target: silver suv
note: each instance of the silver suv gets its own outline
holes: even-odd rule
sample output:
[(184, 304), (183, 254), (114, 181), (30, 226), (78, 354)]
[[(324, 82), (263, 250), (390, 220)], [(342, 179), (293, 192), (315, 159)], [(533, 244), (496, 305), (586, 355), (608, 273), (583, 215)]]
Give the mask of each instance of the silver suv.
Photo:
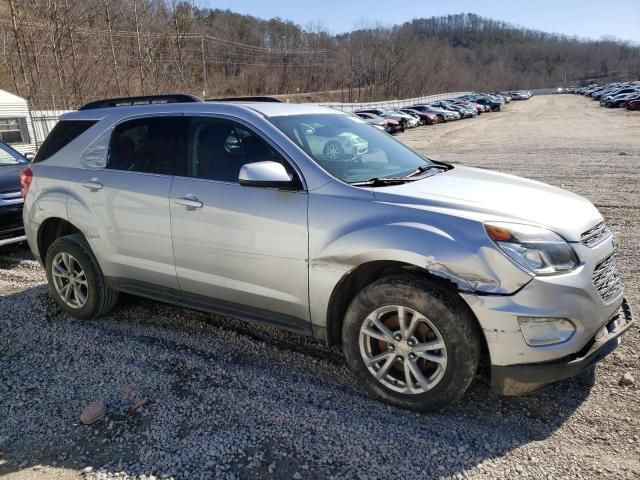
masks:
[(613, 350), (633, 321), (615, 266), (616, 245), (598, 210), (587, 200), (567, 191), (523, 178), (430, 160), (356, 117), (322, 107), (271, 102), (205, 102), (167, 96), (164, 104), (131, 105), (145, 100), (98, 102), (63, 116), (38, 153), (32, 167), (23, 173), (24, 222), (30, 248), (46, 269), (51, 294), (63, 310), (82, 320), (103, 316), (115, 306), (120, 292), (272, 325), (341, 345), (354, 377), (376, 398), (405, 408), (425, 410), (438, 409), (462, 397), (483, 358), (491, 365), (492, 389), (505, 394), (521, 394), (582, 372)]

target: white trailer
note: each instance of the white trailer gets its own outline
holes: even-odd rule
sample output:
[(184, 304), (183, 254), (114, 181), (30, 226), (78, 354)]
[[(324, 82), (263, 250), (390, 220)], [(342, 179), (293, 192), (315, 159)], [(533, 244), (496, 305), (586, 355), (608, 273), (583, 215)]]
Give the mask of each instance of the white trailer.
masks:
[(36, 146), (36, 140), (30, 115), (28, 103), (25, 99), (8, 92), (0, 90), (0, 140), (10, 145), (21, 153), (35, 152)]

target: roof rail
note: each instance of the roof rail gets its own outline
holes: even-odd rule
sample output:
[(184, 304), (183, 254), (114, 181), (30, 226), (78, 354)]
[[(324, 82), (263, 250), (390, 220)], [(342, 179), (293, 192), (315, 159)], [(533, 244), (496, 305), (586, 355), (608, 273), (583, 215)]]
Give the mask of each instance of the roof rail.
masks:
[(206, 99), (207, 102), (215, 102), (219, 101), (230, 102), (261, 102), (270, 103), (268, 102), (282, 103), (282, 101), (276, 98), (267, 96), (245, 96), (243, 97), (236, 97), (214, 98)]
[(177, 103), (185, 103), (202, 102), (202, 99), (192, 95), (186, 94), (170, 94), (166, 95), (136, 96), (98, 100), (90, 102), (82, 106), (79, 110), (88, 110), (102, 108), (125, 106)]

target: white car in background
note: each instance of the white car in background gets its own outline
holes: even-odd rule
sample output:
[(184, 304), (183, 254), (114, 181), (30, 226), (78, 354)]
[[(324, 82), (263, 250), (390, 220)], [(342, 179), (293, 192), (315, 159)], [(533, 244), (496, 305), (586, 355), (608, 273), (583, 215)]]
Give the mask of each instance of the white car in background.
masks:
[(328, 160), (337, 160), (343, 158), (352, 158), (368, 153), (368, 142), (357, 135), (349, 132), (335, 132), (324, 125), (316, 124), (304, 124), (305, 129), (304, 132), (305, 138), (313, 154)]

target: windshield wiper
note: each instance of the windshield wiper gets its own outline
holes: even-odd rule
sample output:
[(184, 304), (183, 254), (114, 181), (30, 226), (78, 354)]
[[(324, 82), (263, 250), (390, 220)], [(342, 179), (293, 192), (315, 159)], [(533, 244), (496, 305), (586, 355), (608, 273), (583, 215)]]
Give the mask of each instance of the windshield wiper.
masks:
[(443, 164), (442, 165), (438, 164), (433, 164), (429, 165), (425, 164), (420, 166), (415, 170), (404, 177), (405, 178), (409, 178), (414, 177), (432, 169), (440, 169), (445, 171), (451, 168), (449, 165)]
[(404, 177), (375, 177), (364, 181), (350, 182), (350, 185), (357, 186), (376, 186), (393, 185), (400, 184), (413, 181)]
[(442, 163), (444, 164), (428, 164), (422, 165), (412, 172), (402, 177), (375, 177), (368, 180), (356, 182), (352, 182), (349, 184), (356, 186), (379, 186), (400, 184), (418, 180), (420, 178), (413, 178), (429, 170), (435, 169), (445, 171), (447, 171), (454, 167), (450, 165)]

